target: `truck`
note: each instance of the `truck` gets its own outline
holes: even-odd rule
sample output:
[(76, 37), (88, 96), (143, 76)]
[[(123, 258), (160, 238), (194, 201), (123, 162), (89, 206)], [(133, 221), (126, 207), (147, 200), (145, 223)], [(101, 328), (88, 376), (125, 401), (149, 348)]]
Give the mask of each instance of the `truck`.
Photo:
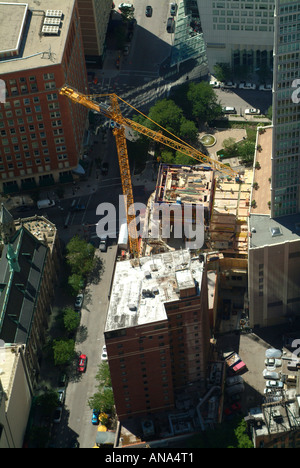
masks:
[(37, 203), (37, 208), (39, 209), (43, 209), (55, 206), (55, 201), (50, 199), (45, 199), (43, 200), (39, 200)]
[(127, 222), (125, 222), (121, 224), (119, 233), (118, 242), (118, 248), (121, 250), (127, 250), (128, 246), (128, 231)]
[(231, 352), (225, 356), (225, 361), (227, 365), (227, 367), (230, 373), (234, 375), (246, 369), (246, 365), (242, 360), (239, 355), (235, 352)]

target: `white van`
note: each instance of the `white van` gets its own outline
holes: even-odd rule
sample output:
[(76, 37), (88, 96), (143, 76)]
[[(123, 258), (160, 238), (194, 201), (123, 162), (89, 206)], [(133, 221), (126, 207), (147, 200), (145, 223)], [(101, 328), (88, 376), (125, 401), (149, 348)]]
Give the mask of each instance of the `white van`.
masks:
[(54, 206), (55, 206), (55, 201), (50, 199), (45, 199), (43, 200), (39, 200), (37, 203), (37, 208), (39, 209), (43, 209), (48, 208)]

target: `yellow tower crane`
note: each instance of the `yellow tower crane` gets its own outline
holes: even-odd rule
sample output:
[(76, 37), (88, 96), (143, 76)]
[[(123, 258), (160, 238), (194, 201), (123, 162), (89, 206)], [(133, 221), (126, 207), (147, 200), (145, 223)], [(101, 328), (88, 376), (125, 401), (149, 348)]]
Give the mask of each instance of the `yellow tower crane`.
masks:
[[(114, 125), (113, 131), (116, 141), (123, 195), (125, 196), (130, 252), (133, 257), (139, 257), (139, 249), (135, 218), (135, 213), (131, 213), (134, 202), (131, 178), (125, 133), (125, 126), (169, 147), (191, 157), (200, 162), (207, 164), (214, 169), (233, 177), (237, 177), (238, 173), (228, 166), (223, 164), (217, 160), (212, 159), (181, 140), (177, 137), (169, 132), (177, 141), (164, 135), (159, 131), (155, 131), (123, 116), (119, 106), (119, 100), (138, 112), (142, 113), (115, 94), (93, 95), (86, 95), (80, 92), (68, 85), (64, 85), (59, 91), (60, 94), (66, 96), (75, 103), (83, 105), (89, 109), (97, 112), (114, 121), (117, 125)], [(94, 100), (97, 97), (109, 97), (110, 104), (98, 102)], [(167, 132), (168, 131), (155, 122), (154, 123)]]

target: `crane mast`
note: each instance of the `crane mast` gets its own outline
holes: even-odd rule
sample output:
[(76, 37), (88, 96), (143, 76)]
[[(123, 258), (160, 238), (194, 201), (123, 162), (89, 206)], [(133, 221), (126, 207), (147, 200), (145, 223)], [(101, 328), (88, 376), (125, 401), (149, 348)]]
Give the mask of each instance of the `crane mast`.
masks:
[[(134, 109), (135, 108), (115, 94), (97, 95), (89, 96), (78, 91), (68, 85), (64, 85), (59, 91), (60, 94), (66, 96), (72, 101), (77, 104), (81, 104), (89, 109), (97, 112), (114, 121), (113, 133), (115, 137), (117, 149), (120, 172), (123, 194), (125, 197), (130, 252), (133, 257), (139, 257), (139, 251), (135, 215), (130, 208), (134, 203), (133, 193), (127, 148), (125, 133), (125, 126), (169, 147), (193, 158), (201, 163), (207, 164), (214, 169), (226, 174), (231, 177), (235, 177), (239, 175), (230, 167), (221, 163), (220, 161), (212, 159), (181, 140), (174, 135), (177, 140), (168, 137), (160, 131), (155, 131), (123, 116), (120, 109), (118, 99)], [(96, 97), (109, 97), (110, 105), (92, 100)]]

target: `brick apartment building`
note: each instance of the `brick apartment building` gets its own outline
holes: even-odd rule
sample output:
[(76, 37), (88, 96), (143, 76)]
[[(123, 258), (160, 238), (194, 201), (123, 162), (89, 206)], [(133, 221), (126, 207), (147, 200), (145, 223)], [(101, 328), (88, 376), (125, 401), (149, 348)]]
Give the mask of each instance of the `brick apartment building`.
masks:
[(42, 0), (38, 3), (30, 0), (26, 3), (16, 2), (0, 2), (0, 17), (6, 19), (1, 21), (0, 38), (0, 79), (5, 82), (6, 94), (6, 102), (0, 104), (0, 192), (12, 193), (22, 189), (30, 189), (73, 180), (73, 171), (78, 170), (78, 165), (84, 139), (88, 111), (82, 106), (76, 106), (64, 97), (59, 95), (59, 89), (64, 83), (68, 83), (85, 93), (88, 88), (78, 8), (76, 0), (66, 0), (62, 2), (54, 0), (50, 3)]
[(140, 258), (138, 266), (134, 266), (130, 261), (117, 262), (115, 272), (105, 330), (105, 339), (117, 414), (121, 421), (130, 418), (174, 409), (176, 394), (190, 383), (205, 383), (210, 341), (206, 266), (197, 256), (193, 258), (188, 250), (181, 250)]

